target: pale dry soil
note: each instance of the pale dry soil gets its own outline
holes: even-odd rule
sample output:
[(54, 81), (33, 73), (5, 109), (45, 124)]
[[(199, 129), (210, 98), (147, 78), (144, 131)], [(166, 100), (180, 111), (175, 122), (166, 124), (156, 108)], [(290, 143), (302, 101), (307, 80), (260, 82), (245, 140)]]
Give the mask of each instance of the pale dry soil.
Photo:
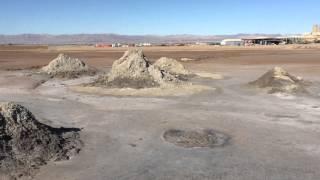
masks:
[[(41, 122), (57, 127), (61, 126), (82, 128), (81, 137), (84, 142), (84, 146), (80, 153), (69, 161), (51, 162), (47, 165), (42, 167), (34, 179), (42, 180), (51, 179), (85, 180), (89, 179), (106, 180), (126, 180), (187, 179), (248, 180), (264, 179), (269, 180), (318, 180), (320, 176), (320, 79), (320, 51), (314, 50), (270, 51), (266, 50), (253, 53), (242, 50), (231, 56), (228, 52), (216, 52), (224, 55), (185, 64), (190, 70), (205, 73), (214, 73), (223, 75), (223, 79), (197, 78), (192, 80), (194, 84), (203, 85), (213, 88), (210, 90), (191, 95), (175, 96), (125, 96), (101, 95), (82, 93), (71, 91), (68, 87), (91, 81), (96, 77), (83, 77), (79, 79), (71, 80), (48, 79), (37, 75), (32, 75), (34, 70), (0, 71), (0, 101), (14, 101), (27, 107)], [(313, 82), (312, 86), (308, 88), (310, 94), (300, 96), (279, 94), (271, 95), (264, 92), (249, 88), (244, 84), (254, 80), (271, 68), (277, 65), (284, 67), (292, 74), (303, 77)], [(165, 141), (163, 137), (164, 132), (171, 129), (194, 130), (211, 129), (229, 136), (229, 142), (222, 146), (210, 148), (187, 148), (175, 145)], [(178, 51), (179, 56), (194, 58), (197, 54), (188, 51), (184, 52)], [(162, 55), (173, 55), (174, 51), (162, 51)], [(100, 68), (109, 72), (109, 64)], [(211, 50), (208, 54), (214, 55), (215, 51)], [(0, 61), (7, 58), (0, 55)], [(18, 65), (19, 57), (13, 65)], [(5, 65), (10, 66), (6, 60)], [(200, 57), (202, 52), (197, 52)]]

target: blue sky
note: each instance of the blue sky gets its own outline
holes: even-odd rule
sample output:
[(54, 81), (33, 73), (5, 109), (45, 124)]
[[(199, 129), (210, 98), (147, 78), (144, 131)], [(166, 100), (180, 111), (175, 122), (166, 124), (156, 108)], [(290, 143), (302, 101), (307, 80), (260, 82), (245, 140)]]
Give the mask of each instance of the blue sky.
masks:
[(0, 0), (0, 34), (42, 33), (47, 34), (101, 33), (112, 33), (133, 35), (148, 34), (166, 35), (171, 34), (194, 34), (205, 35), (247, 33), (280, 33), (284, 34), (310, 32), (314, 23), (320, 23), (320, 0)]

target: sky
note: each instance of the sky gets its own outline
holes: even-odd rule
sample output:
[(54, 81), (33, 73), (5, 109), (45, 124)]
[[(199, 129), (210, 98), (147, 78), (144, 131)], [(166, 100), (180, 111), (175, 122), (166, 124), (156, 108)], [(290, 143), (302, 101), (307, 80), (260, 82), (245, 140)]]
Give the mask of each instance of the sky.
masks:
[(73, 34), (86, 33), (90, 34), (99, 33), (111, 33), (131, 35), (161, 35), (184, 34), (209, 35), (219, 35), (245, 33), (271, 33), (292, 34), (310, 32), (313, 24), (317, 23), (320, 24), (320, 0), (0, 0), (0, 34), (21, 34), (25, 33), (40, 34)]

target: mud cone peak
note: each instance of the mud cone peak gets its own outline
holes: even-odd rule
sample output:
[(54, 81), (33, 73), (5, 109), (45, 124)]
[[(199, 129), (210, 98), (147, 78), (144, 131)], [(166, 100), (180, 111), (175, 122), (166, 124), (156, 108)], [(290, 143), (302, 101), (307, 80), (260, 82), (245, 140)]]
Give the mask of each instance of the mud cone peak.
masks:
[(305, 83), (301, 77), (297, 77), (292, 75), (289, 73), (284, 69), (280, 67), (274, 67), (274, 68), (270, 70), (263, 75), (255, 81), (248, 83), (251, 85), (258, 86), (256, 87), (269, 89), (269, 93), (283, 92), (284, 93), (291, 93), (306, 92), (305, 87), (304, 89)]
[(128, 50), (130, 51), (126, 51), (124, 55), (118, 60), (117, 60), (113, 63), (111, 72), (109, 77), (109, 81), (118, 76), (133, 76), (138, 77), (143, 76), (147, 73), (147, 69), (149, 65), (149, 63), (145, 57), (142, 51), (143, 50)]
[(39, 122), (29, 110), (23, 106), (12, 102), (0, 102), (0, 153), (2, 157), (0, 159), (0, 171), (7, 172), (12, 176), (16, 178), (16, 174), (22, 174), (28, 176), (32, 176), (33, 170), (51, 160), (57, 160), (68, 159), (75, 154), (80, 151), (82, 144), (79, 138), (78, 129), (54, 128)]
[(119, 60), (126, 60), (130, 58), (140, 58), (146, 60), (145, 57), (145, 56), (142, 50), (140, 49), (133, 49), (126, 51), (124, 54)]
[(67, 55), (63, 53), (61, 53), (56, 57), (67, 57)]
[(85, 74), (93, 74), (93, 70), (89, 68), (89, 66), (81, 60), (77, 58), (71, 57), (65, 54), (61, 53), (59, 55), (46, 66), (42, 68), (43, 71), (51, 75), (60, 77), (77, 77), (78, 75)]
[(281, 67), (277, 66), (273, 68), (272, 71), (275, 75), (287, 75), (288, 73), (286, 70)]
[(159, 67), (159, 69), (169, 72), (171, 74), (179, 76), (184, 75), (190, 75), (191, 73), (187, 70), (185, 68), (181, 63), (174, 59), (165, 57), (162, 57), (156, 61), (153, 65), (157, 67)]
[[(20, 105), (12, 102), (1, 102), (0, 105), (0, 117), (1, 115), (3, 119), (2, 120), (6, 119), (7, 121), (6, 127), (17, 125), (23, 125), (27, 123), (37, 123), (34, 118), (30, 111), (27, 110), (27, 109)], [(1, 124), (1, 126), (4, 126), (4, 124)]]
[(284, 69), (281, 67), (277, 67), (279, 66), (273, 68), (273, 69), (269, 71), (273, 76), (275, 78), (282, 78), (288, 76), (290, 76), (288, 72)]
[(144, 54), (142, 50), (135, 49), (126, 51), (122, 57), (114, 62), (112, 66), (112, 70), (111, 71), (106, 79), (106, 85), (110, 87), (125, 88), (137, 88), (135, 89), (154, 87), (161, 86), (167, 83), (174, 83), (178, 82), (177, 78), (172, 75), (164, 70), (160, 69), (160, 68), (150, 64)]

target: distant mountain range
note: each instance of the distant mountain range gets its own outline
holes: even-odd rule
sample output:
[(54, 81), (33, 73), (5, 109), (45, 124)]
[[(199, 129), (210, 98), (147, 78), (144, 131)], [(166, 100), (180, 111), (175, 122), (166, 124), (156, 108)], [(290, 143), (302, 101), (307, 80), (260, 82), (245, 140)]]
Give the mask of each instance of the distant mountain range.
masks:
[(279, 34), (247, 34), (225, 35), (210, 35), (206, 36), (202, 35), (169, 35), (165, 36), (151, 35), (129, 35), (107, 34), (82, 34), (60, 35), (38, 34), (21, 34), (19, 35), (0, 35), (0, 44), (54, 44), (58, 45), (63, 44), (85, 44), (108, 43), (144, 43), (144, 42), (161, 44), (159, 43), (176, 43), (209, 42), (215, 42), (220, 41), (223, 39), (229, 39), (249, 37), (253, 37), (264, 36), (271, 37), (282, 36)]

